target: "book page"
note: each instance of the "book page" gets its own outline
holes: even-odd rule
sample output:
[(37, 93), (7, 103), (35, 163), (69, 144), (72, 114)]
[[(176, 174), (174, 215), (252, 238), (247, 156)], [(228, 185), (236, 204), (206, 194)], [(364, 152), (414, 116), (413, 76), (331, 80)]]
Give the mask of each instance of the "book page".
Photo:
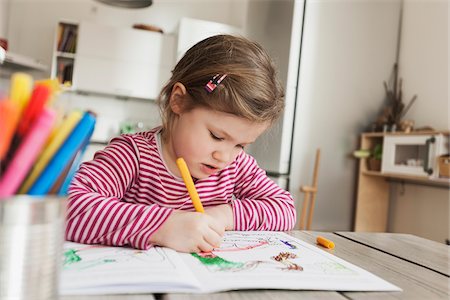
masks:
[(167, 248), (155, 247), (148, 250), (143, 250), (121, 247), (112, 247), (97, 245), (88, 245), (66, 242), (64, 246), (64, 255), (61, 273), (60, 293), (64, 295), (89, 294), (108, 294), (158, 292), (175, 291), (190, 291), (199, 289), (199, 283), (190, 272), (175, 251)]
[(239, 289), (292, 289), (350, 291), (400, 291), (401, 289), (366, 271), (335, 256), (315, 246), (280, 232), (226, 232), (222, 246), (210, 253), (190, 254), (179, 254), (202, 284), (202, 292), (210, 292)]
[(281, 232), (226, 232), (220, 248), (208, 253), (178, 253), (168, 248), (154, 247), (148, 250), (140, 250), (122, 247), (111, 247), (96, 245), (86, 245), (67, 242), (64, 247), (64, 258), (61, 277), (60, 294), (67, 295), (186, 292), (199, 293), (244, 289), (281, 289), (304, 290), (361, 291), (401, 291), (401, 289), (378, 277), (313, 245), (307, 243)]

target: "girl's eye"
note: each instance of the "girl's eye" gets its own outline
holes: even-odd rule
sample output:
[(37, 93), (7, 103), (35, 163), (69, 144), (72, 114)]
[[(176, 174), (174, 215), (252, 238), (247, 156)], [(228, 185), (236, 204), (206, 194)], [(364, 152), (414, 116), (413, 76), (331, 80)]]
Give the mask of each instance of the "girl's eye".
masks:
[(236, 147), (241, 149), (244, 150), (245, 148), (245, 146), (238, 144), (240, 145), (236, 145)]
[(216, 140), (221, 141), (224, 139), (217, 136), (213, 133), (210, 131), (210, 134), (212, 138)]

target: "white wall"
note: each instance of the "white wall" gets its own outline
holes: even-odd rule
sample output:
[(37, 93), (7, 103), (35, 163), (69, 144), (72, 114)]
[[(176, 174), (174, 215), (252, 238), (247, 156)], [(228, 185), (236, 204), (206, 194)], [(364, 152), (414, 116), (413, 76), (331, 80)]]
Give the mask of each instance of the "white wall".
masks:
[(429, 126), (439, 130), (450, 130), (449, 117), (449, 88), (450, 84), (449, 73), (449, 23), (449, 0), (405, 0), (404, 7), (400, 59), (400, 76), (403, 80), (404, 101), (410, 100), (415, 93), (419, 97), (406, 117), (415, 121), (416, 127)]
[(175, 33), (180, 17), (188, 17), (219, 22), (242, 28), (246, 13), (246, 2), (231, 0), (182, 0), (154, 1), (152, 6), (140, 9), (126, 9), (107, 6), (93, 0), (25, 0), (10, 0), (11, 2), (8, 36), (10, 40), (11, 50), (26, 55), (36, 58), (49, 65), (51, 61), (53, 43), (57, 22), (61, 20), (98, 22), (103, 24), (121, 27), (129, 27), (137, 23), (152, 24), (160, 27), (167, 33)]
[(358, 147), (359, 135), (369, 123), (373, 121), (384, 99), (383, 81), (389, 77), (395, 58), (400, 6), (400, 1), (361, 1), (343, 0), (339, 1), (311, 0), (307, 2), (301, 56), (299, 86), (294, 134), (293, 157), (291, 164), (291, 181), (290, 188), (301, 207), (302, 195), (298, 192), (300, 185), (311, 185), (315, 151), (318, 146), (322, 149), (321, 164), (319, 174), (317, 199), (312, 227), (315, 230), (351, 230), (354, 211), (356, 172), (356, 161), (349, 155)]
[(0, 38), (6, 38), (7, 33), (8, 15), (7, 13), (9, 9), (9, 0), (1, 0), (0, 3)]
[[(0, 0), (0, 38), (7, 38), (7, 31), (9, 11), (9, 0)], [(9, 78), (9, 74), (5, 75), (3, 74), (3, 70), (0, 70), (0, 96), (1, 98), (4, 94), (4, 90), (5, 92), (8, 88), (9, 84), (9, 80), (4, 78), (5, 77)]]
[[(111, 7), (92, 0), (10, 0), (10, 6), (7, 11), (9, 21), (7, 25), (7, 35), (10, 41), (10, 50), (25, 55), (38, 59), (47, 65), (51, 66), (55, 33), (58, 21), (64, 20), (77, 22), (87, 21), (125, 28), (131, 28), (133, 24), (141, 23), (155, 25), (161, 27), (166, 34), (175, 34), (181, 17), (188, 17), (219, 22), (242, 28), (247, 11), (246, 1), (224, 0), (182, 0), (154, 1), (153, 5), (147, 8), (139, 9), (130, 9)], [(161, 123), (157, 121), (159, 114), (158, 108), (153, 101), (144, 102), (131, 100), (125, 101), (112, 98), (69, 94), (65, 94), (59, 98), (60, 106), (65, 106), (65, 111), (75, 108), (92, 110), (98, 114), (96, 130), (93, 137), (93, 141), (106, 141), (118, 134), (119, 124), (125, 121), (143, 121), (146, 127), (151, 127)], [(50, 76), (50, 70), (46, 73), (42, 73), (34, 79)]]
[[(449, 3), (445, 0), (406, 0), (404, 6), (400, 59), (400, 75), (404, 81), (404, 101), (410, 100), (413, 94), (418, 94), (418, 99), (406, 117), (415, 121), (417, 127), (430, 126), (439, 130), (450, 130), (449, 88), (450, 84), (449, 73), (449, 8)], [(404, 186), (395, 183), (391, 190), (391, 213), (389, 221), (389, 231), (411, 233), (441, 242), (450, 237), (450, 224), (449, 220), (450, 208), (450, 194), (448, 189), (420, 186), (408, 184)]]

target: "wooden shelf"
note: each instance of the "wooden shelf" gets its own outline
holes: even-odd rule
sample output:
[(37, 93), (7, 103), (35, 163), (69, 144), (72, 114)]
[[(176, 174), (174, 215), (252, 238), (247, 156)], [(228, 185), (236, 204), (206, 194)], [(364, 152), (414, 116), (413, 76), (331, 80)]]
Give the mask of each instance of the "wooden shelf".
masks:
[(363, 175), (372, 176), (376, 176), (383, 177), (389, 179), (394, 179), (407, 181), (426, 185), (429, 184), (433, 185), (437, 185), (450, 188), (450, 178), (434, 178), (418, 176), (414, 176), (401, 174), (383, 173), (376, 171), (369, 171), (367, 170), (362, 172)]
[[(400, 172), (394, 172), (387, 169), (383, 169), (383, 162), (381, 168), (384, 171), (372, 171), (367, 169), (367, 159), (363, 158), (359, 160), (358, 183), (354, 224), (354, 231), (385, 232), (387, 229), (390, 204), (390, 181), (429, 186), (448, 189), (450, 188), (450, 178), (437, 177), (437, 173), (430, 176), (423, 171), (423, 174), (416, 169), (411, 170), (410, 174), (405, 174), (403, 169), (396, 169)], [(365, 133), (361, 134), (360, 149), (372, 150), (378, 144), (383, 144), (384, 149), (386, 140), (398, 139), (401, 136), (407, 136), (408, 140), (417, 143), (417, 139), (421, 141), (427, 136), (440, 135), (446, 136), (448, 146), (450, 131), (420, 131), (411, 133), (395, 132), (381, 132)], [(388, 159), (383, 152), (383, 159)]]
[(387, 136), (399, 136), (412, 135), (410, 136), (419, 135), (423, 135), (438, 134), (449, 135), (450, 131), (442, 130), (440, 131), (413, 131), (409, 133), (401, 132), (374, 132), (362, 133), (362, 138), (379, 137), (381, 138)]

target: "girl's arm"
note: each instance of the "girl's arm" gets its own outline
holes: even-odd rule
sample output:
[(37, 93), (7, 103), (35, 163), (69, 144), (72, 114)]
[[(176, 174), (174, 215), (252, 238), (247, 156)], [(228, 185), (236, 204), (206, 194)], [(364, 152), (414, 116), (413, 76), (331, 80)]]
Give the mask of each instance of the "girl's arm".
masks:
[(272, 230), (281, 231), (290, 230), (295, 226), (296, 218), (296, 210), (294, 205), (294, 201), (290, 193), (284, 190), (267, 177), (265, 171), (260, 168), (253, 157), (243, 152), (237, 157), (235, 195), (236, 199), (232, 201), (232, 205), (234, 218), (234, 230)]
[(139, 150), (131, 137), (121, 137), (113, 140), (104, 150), (97, 152), (93, 160), (82, 165), (73, 180), (69, 189), (67, 214), (66, 239), (72, 241), (91, 244), (101, 244), (118, 246), (129, 245), (134, 248), (145, 249), (150, 248), (149, 238), (171, 214), (172, 210), (155, 205), (129, 203), (121, 201), (124, 195), (132, 185), (139, 172)]

